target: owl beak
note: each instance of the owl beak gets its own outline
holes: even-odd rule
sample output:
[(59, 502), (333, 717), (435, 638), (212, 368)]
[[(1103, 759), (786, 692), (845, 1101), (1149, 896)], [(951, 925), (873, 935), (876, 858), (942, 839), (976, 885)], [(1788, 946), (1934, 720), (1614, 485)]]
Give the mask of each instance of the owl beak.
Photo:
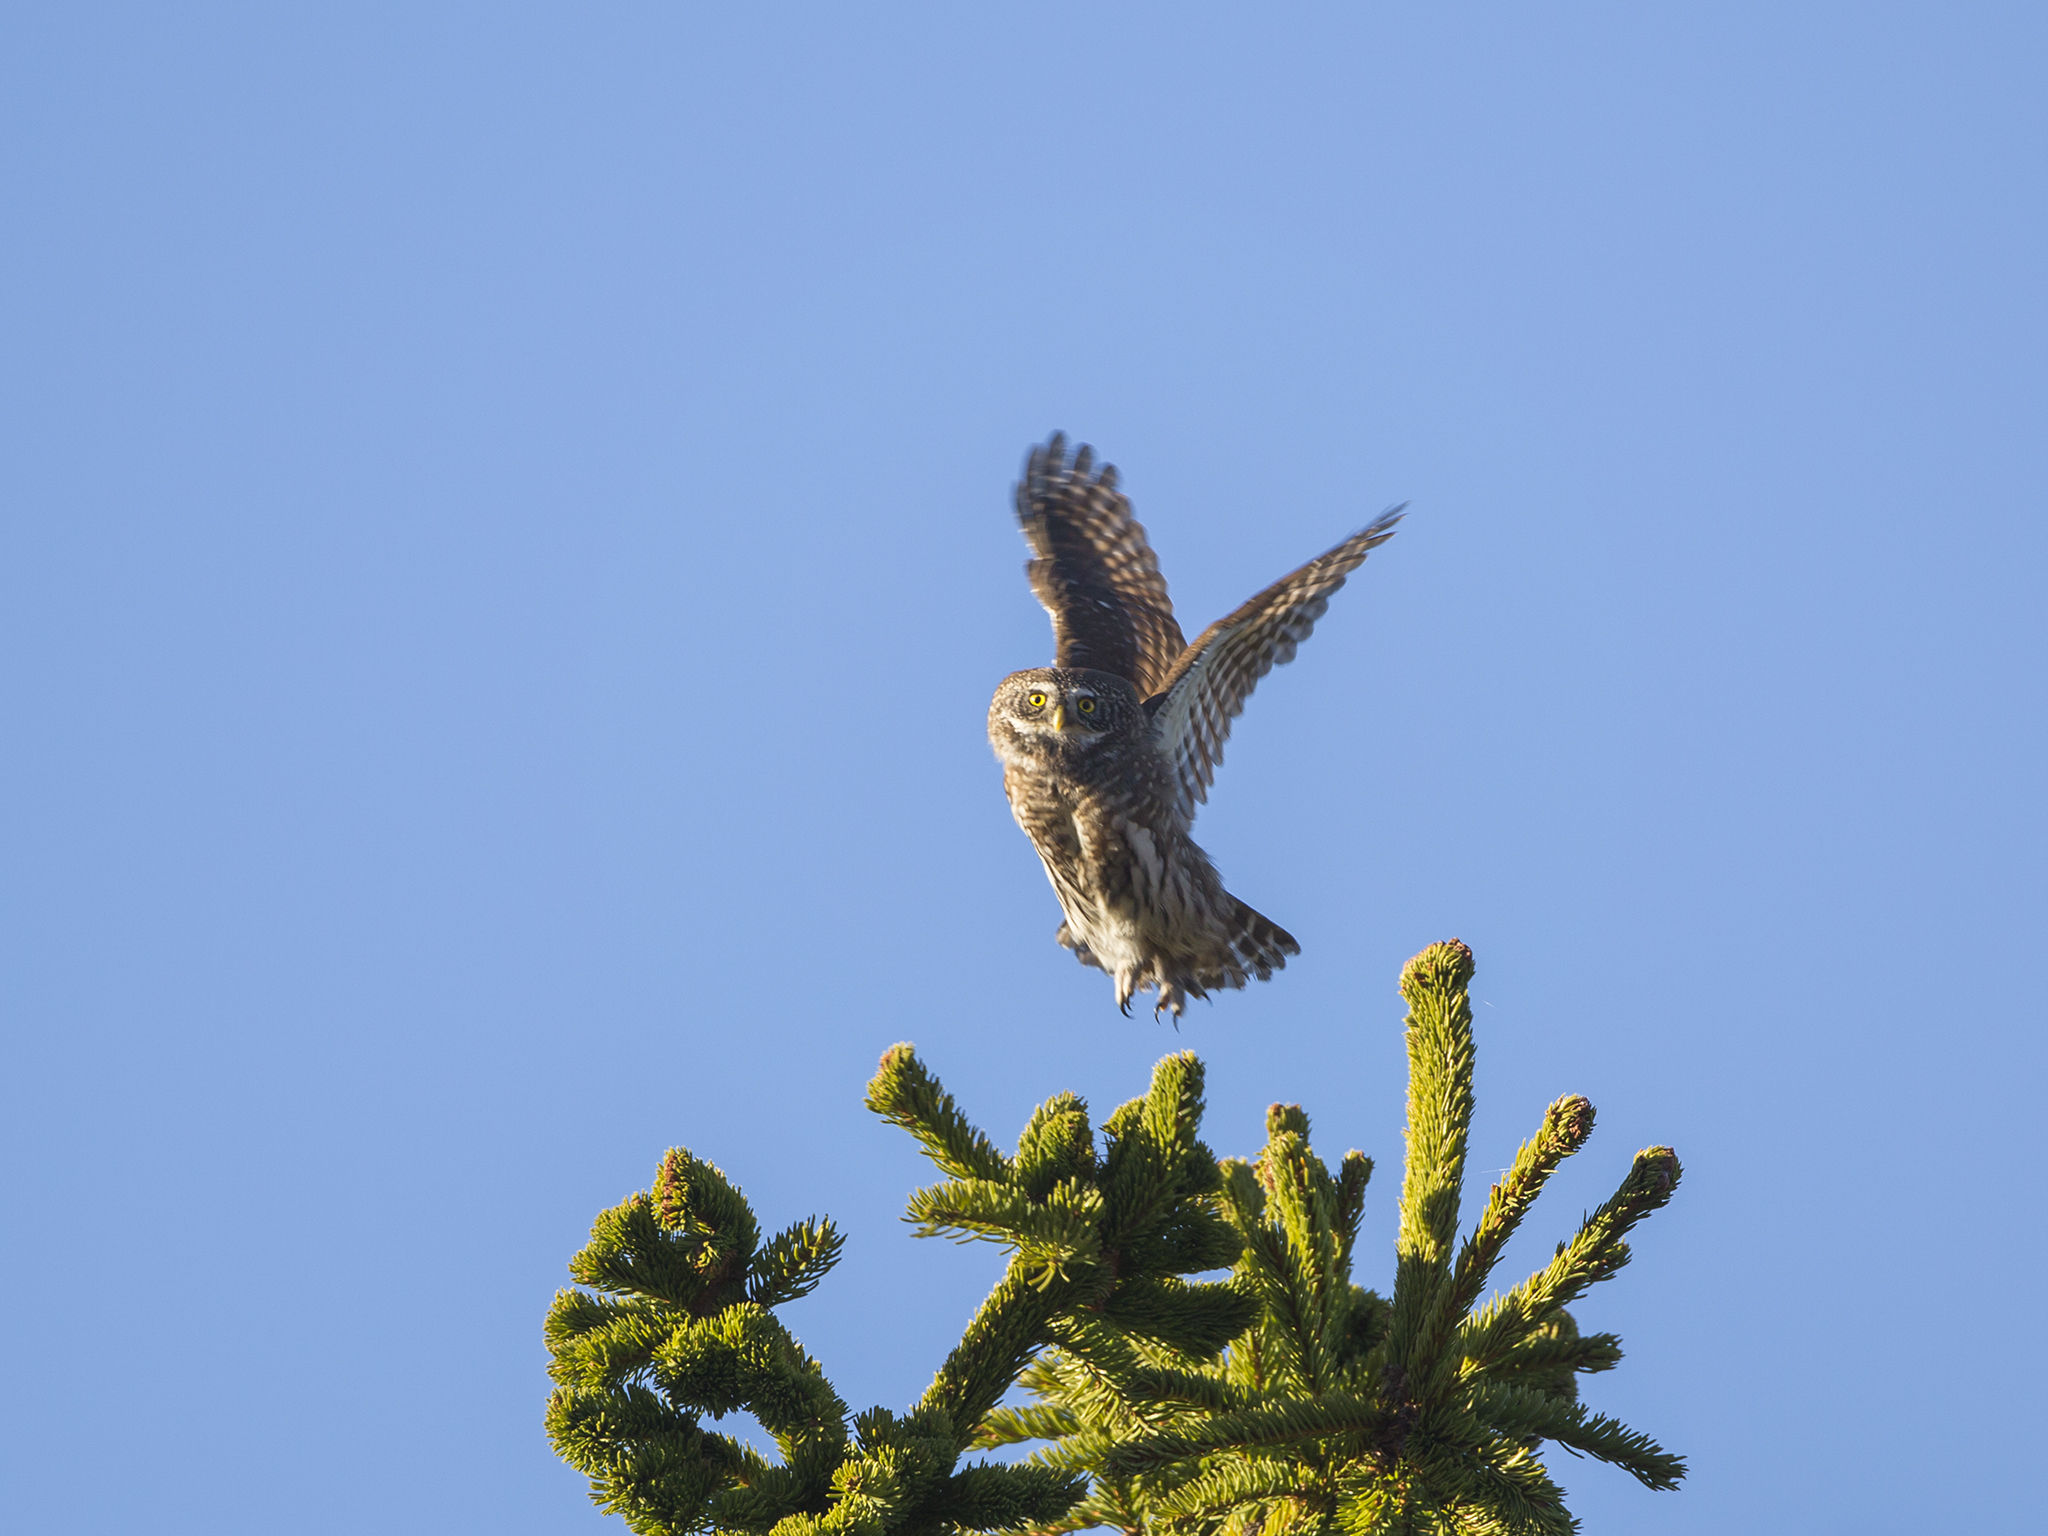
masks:
[(1050, 716), (1051, 725), (1054, 731), (1063, 733), (1066, 728), (1063, 704), (1054, 703)]

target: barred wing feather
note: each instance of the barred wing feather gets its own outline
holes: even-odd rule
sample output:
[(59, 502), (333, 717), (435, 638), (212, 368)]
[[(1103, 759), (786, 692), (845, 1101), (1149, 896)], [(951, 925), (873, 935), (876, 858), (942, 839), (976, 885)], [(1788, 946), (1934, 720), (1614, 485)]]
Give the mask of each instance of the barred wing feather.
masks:
[(1084, 444), (1069, 459), (1064, 434), (1057, 434), (1032, 452), (1016, 493), (1017, 517), (1034, 556), (1026, 568), (1033, 590), (1054, 621), (1056, 666), (1105, 670), (1133, 681), (1141, 698), (1159, 691), (1185, 645), (1157, 560), (1119, 485), (1114, 465), (1095, 469), (1092, 450)]
[(1205, 801), (1232, 725), (1259, 680), (1275, 666), (1289, 662), (1327, 608), (1328, 601), (1373, 548), (1391, 538), (1406, 503), (1387, 510), (1369, 526), (1272, 585), (1211, 626), (1181, 653), (1160, 689), (1147, 703), (1178, 777), (1183, 809), (1191, 816), (1196, 805)]

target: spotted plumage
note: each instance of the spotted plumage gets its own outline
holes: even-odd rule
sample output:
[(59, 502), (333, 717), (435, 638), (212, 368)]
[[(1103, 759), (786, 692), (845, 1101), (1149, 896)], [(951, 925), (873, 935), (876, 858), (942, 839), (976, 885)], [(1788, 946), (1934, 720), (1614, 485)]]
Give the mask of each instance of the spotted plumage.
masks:
[(1292, 658), (1350, 572), (1393, 533), (1400, 507), (1261, 592), (1187, 644), (1181, 632), (1154, 555), (1110, 464), (1097, 469), (1087, 445), (1069, 456), (1062, 435), (1030, 453), (1016, 511), (1033, 556), (1026, 568), (1034, 591), (1053, 618), (1055, 665), (1015, 673), (1001, 683), (990, 706), (989, 731), (1014, 815), (1040, 855), (1065, 915), (1057, 941), (1114, 978), (1117, 1004), (1126, 1012), (1136, 991), (1153, 990), (1157, 1009), (1180, 1015), (1186, 999), (1268, 978), (1300, 949), (1293, 937), (1225, 890), (1219, 873), (1189, 833), (1197, 806), (1205, 800), (1232, 724), (1261, 676)]

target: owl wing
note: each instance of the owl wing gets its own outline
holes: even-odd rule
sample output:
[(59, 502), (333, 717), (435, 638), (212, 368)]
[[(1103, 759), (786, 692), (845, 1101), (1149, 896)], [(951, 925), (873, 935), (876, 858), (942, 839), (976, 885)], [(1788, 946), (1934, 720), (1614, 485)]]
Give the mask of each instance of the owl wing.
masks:
[(1204, 801), (1232, 725), (1257, 683), (1273, 666), (1289, 662), (1325, 611), (1330, 597), (1373, 548), (1391, 538), (1406, 503), (1388, 510), (1365, 529), (1286, 576), (1207, 629), (1181, 653), (1159, 692), (1146, 702), (1177, 774), (1183, 809), (1191, 815), (1196, 804)]
[(1093, 450), (1084, 444), (1068, 459), (1064, 434), (1055, 434), (1045, 445), (1033, 449), (1016, 492), (1017, 516), (1034, 557), (1025, 567), (1035, 593), (1052, 618), (1056, 645), (1055, 666), (1104, 670), (1132, 680), (1141, 698), (1158, 692), (1185, 645), (1157, 560), (1119, 485), (1113, 464), (1093, 472)]

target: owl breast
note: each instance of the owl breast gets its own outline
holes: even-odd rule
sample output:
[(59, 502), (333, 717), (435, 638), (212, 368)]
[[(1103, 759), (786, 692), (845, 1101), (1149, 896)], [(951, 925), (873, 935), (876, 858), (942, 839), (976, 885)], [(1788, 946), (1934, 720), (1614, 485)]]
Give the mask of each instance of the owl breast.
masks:
[(1073, 765), (1006, 764), (1005, 788), (1016, 819), (1039, 853), (1067, 920), (1062, 939), (1086, 960), (1112, 972), (1122, 972), (1162, 946), (1176, 948), (1175, 935), (1201, 925), (1201, 918), (1222, 896), (1220, 882), (1181, 824), (1163, 754), (1150, 743), (1133, 743)]

